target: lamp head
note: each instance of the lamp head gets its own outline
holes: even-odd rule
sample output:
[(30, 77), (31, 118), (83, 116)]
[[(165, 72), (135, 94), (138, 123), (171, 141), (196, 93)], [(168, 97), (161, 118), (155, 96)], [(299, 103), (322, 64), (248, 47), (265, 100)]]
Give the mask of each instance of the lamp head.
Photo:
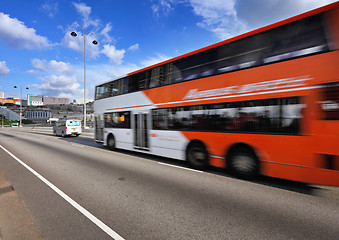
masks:
[(95, 45), (99, 44), (98, 43), (95, 39), (92, 43)]
[(71, 31), (71, 36), (76, 37), (77, 35), (77, 33), (73, 31), (72, 33)]

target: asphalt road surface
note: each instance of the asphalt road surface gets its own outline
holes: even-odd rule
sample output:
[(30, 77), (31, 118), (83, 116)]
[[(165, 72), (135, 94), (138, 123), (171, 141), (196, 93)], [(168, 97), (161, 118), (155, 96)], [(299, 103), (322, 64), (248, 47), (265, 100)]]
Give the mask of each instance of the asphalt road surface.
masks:
[(202, 172), (189, 169), (184, 162), (125, 151), (112, 152), (93, 142), (92, 138), (83, 136), (62, 138), (53, 136), (49, 133), (33, 132), (26, 129), (0, 128), (0, 168), (5, 174), (27, 209), (37, 227), (45, 239), (128, 239), (132, 240), (163, 239), (209, 239), (339, 239), (339, 188), (309, 185), (271, 178), (263, 178), (251, 182), (234, 178), (222, 169), (212, 169)]

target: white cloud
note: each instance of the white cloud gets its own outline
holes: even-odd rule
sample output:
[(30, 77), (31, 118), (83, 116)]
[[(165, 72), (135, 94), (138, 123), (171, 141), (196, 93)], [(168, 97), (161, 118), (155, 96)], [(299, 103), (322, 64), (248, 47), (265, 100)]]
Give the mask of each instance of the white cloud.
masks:
[[(84, 52), (84, 40), (83, 36), (81, 32), (77, 32), (77, 36), (75, 37), (71, 36), (70, 32), (67, 32), (64, 37), (61, 44), (62, 45), (66, 47), (76, 51), (83, 54)], [(94, 39), (92, 35), (90, 35), (86, 37), (86, 57), (92, 58), (96, 58), (100, 52), (99, 51), (99, 46), (97, 45), (91, 44)]]
[(83, 51), (83, 38), (82, 34), (78, 34), (78, 36), (76, 37), (71, 36), (71, 32), (66, 32), (66, 33), (62, 41), (61, 45), (62, 45), (73, 50), (78, 51), (78, 52)]
[(141, 63), (143, 68), (144, 67), (145, 67), (153, 65), (167, 60), (171, 58), (171, 57), (166, 56), (161, 54), (158, 54), (154, 57), (148, 57), (144, 60)]
[(264, 26), (269, 24), (275, 22), (285, 19), (322, 6), (335, 2), (335, 0), (325, 0), (321, 1), (317, 0), (286, 0), (282, 1), (278, 0), (237, 0), (235, 6), (238, 18), (247, 25), (248, 30)]
[(76, 95), (80, 93), (81, 89), (79, 89), (80, 85), (77, 81), (77, 75), (75, 74), (73, 66), (69, 63), (54, 60), (48, 61), (35, 58), (30, 61), (34, 69), (38, 70), (38, 72), (32, 69), (26, 72), (29, 74), (35, 74), (43, 72), (41, 77), (39, 78), (42, 83), (40, 84), (33, 84), (28, 87), (40, 89), (43, 95), (59, 97), (62, 97), (66, 95), (70, 96), (75, 94)]
[(12, 18), (8, 15), (0, 12), (0, 39), (6, 41), (10, 46), (15, 48), (34, 49), (41, 49), (51, 47), (52, 45), (47, 38), (36, 34), (36, 30), (32, 28), (28, 28), (24, 23), (15, 18)]
[(195, 15), (200, 17), (203, 19), (197, 23), (197, 26), (213, 33), (221, 40), (232, 37), (253, 29), (264, 26), (269, 24), (310, 10), (330, 3), (336, 2), (336, 0), (326, 0), (322, 1), (316, 0), (283, 0), (285, 1), (277, 0), (226, 0), (171, 0), (153, 0), (152, 3), (151, 8), (155, 17), (158, 17), (162, 15), (167, 15), (174, 10), (175, 5), (182, 4), (188, 5), (192, 8)]
[(125, 50), (123, 49), (119, 50), (115, 48), (115, 46), (107, 44), (103, 46), (105, 47), (104, 48), (101, 52), (109, 58), (111, 63), (115, 65), (120, 65), (122, 62), (123, 56), (124, 58)]
[(94, 20), (90, 17), (91, 11), (91, 7), (88, 6), (84, 3), (75, 3), (73, 2), (74, 7), (75, 7), (77, 12), (81, 15), (83, 23), (83, 27), (86, 28), (90, 26), (92, 26), (96, 27), (99, 25), (100, 21), (101, 20), (96, 19)]
[(25, 72), (28, 74), (37, 74), (37, 72), (32, 69)]
[(238, 33), (244, 29), (243, 23), (238, 19), (235, 7), (236, 0), (230, 0), (226, 1), (222, 0), (211, 0), (207, 1), (203, 0), (187, 0), (193, 9), (193, 12), (198, 16), (202, 17), (204, 19), (196, 25), (200, 27), (210, 31), (214, 33), (217, 37), (221, 39), (225, 39), (230, 37), (234, 35), (234, 33)]
[(207, 0), (209, 1), (203, 0), (154, 0), (151, 8), (155, 17), (158, 17), (162, 15), (167, 15), (174, 10), (175, 5), (182, 4), (189, 6), (193, 9), (193, 13), (203, 19), (197, 23), (197, 26), (212, 32), (220, 39), (224, 39), (234, 35), (234, 32), (240, 32), (244, 27), (243, 23), (237, 18), (236, 12), (234, 6), (237, 0)]
[(38, 59), (34, 58), (36, 59), (32, 59), (31, 62), (31, 63), (34, 68), (40, 70), (38, 71), (47, 72), (48, 70), (47, 62), (46, 60), (42, 60)]
[(84, 3), (74, 3), (73, 1), (73, 4), (79, 14), (84, 18), (88, 19), (91, 12), (91, 7), (88, 6)]
[(50, 17), (54, 17), (58, 11), (58, 2), (47, 2), (43, 4), (42, 3), (41, 10), (42, 11), (48, 15)]
[(131, 46), (128, 48), (128, 50), (133, 51), (140, 49), (139, 48), (139, 44), (135, 44)]
[(71, 73), (73, 72), (73, 68), (70, 63), (66, 63), (61, 61), (60, 62), (54, 61), (56, 60), (51, 60), (48, 65), (51, 70), (56, 72), (63, 73)]
[(8, 67), (7, 66), (6, 62), (4, 61), (0, 61), (0, 76), (7, 75), (10, 71)]
[(203, 18), (203, 20), (196, 25), (214, 33), (220, 40), (238, 35), (247, 31), (267, 25), (310, 10), (330, 3), (335, 2), (335, 0), (326, 0), (322, 1), (314, 0), (301, 0), (297, 1), (293, 0), (255, 0), (230, 0), (226, 1), (222, 0), (211, 0), (207, 1), (203, 0), (187, 0), (193, 9), (194, 14)]
[(107, 23), (105, 27), (100, 33), (100, 34), (104, 36), (104, 37), (103, 41), (106, 42), (110, 43), (111, 41), (112, 43), (112, 38), (110, 37), (108, 33), (110, 32), (112, 28), (111, 23)]
[(168, 15), (170, 11), (172, 11), (174, 9), (172, 5), (177, 1), (174, 0), (156, 0), (158, 1), (153, 1), (156, 3), (152, 4), (151, 8), (153, 12), (154, 16), (159, 17), (161, 15)]
[(73, 68), (70, 63), (66, 63), (61, 61), (59, 62), (52, 60), (48, 62), (47, 60), (41, 60), (36, 58), (31, 60), (31, 63), (34, 68), (40, 70), (38, 71), (47, 72), (66, 73), (70, 73), (74, 72)]
[(79, 89), (80, 85), (76, 80), (75, 76), (56, 75), (52, 74), (41, 78), (39, 79), (43, 82), (42, 83), (41, 85), (37, 84), (33, 84), (28, 87), (33, 87), (41, 90), (43, 95), (50, 96), (55, 96), (59, 97), (64, 96), (69, 96), (76, 95), (80, 93), (81, 89)]

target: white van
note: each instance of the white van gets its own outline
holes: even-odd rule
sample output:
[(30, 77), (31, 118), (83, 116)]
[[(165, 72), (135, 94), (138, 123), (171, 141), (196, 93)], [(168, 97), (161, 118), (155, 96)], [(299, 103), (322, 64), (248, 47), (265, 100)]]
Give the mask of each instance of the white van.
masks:
[(58, 136), (63, 136), (61, 137), (72, 135), (79, 136), (82, 132), (81, 120), (60, 120), (56, 122), (55, 126), (53, 126), (53, 135)]

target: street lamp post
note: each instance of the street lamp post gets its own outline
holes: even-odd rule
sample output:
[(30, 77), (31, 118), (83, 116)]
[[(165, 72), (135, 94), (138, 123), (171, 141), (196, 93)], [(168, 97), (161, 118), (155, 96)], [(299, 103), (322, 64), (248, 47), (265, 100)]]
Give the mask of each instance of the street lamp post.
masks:
[[(82, 31), (84, 40), (84, 130), (86, 127), (86, 39), (89, 34), (92, 34), (94, 37), (94, 33), (93, 32), (89, 32), (85, 33), (83, 29), (78, 26), (75, 28), (79, 28)], [(74, 30), (71, 34), (71, 36), (76, 37), (77, 35), (77, 34)], [(91, 42), (93, 43), (92, 44), (96, 45), (99, 43), (95, 40)]]
[(4, 128), (4, 108), (2, 111), (2, 116), (1, 114), (2, 118), (2, 128)]
[[(20, 86), (20, 127), (22, 127), (22, 86)], [(14, 88), (17, 88), (17, 86), (14, 86)], [(26, 89), (29, 89), (27, 86)]]

